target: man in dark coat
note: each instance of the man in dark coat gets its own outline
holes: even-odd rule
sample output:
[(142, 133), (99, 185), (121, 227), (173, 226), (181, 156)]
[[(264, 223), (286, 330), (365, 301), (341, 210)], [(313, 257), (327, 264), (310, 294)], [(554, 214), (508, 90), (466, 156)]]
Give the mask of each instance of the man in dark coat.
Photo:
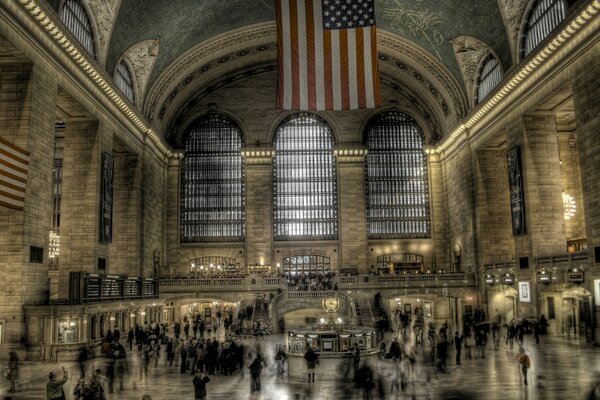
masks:
[(197, 370), (193, 382), (195, 394), (195, 400), (205, 400), (207, 395), (206, 385), (210, 380), (210, 378), (204, 374), (199, 370)]
[(306, 359), (307, 366), (308, 378), (308, 382), (311, 382), (311, 374), (312, 376), (312, 382), (314, 382), (315, 370), (316, 366), (318, 363), (318, 356), (310, 346), (308, 346), (308, 348), (304, 356), (305, 361)]

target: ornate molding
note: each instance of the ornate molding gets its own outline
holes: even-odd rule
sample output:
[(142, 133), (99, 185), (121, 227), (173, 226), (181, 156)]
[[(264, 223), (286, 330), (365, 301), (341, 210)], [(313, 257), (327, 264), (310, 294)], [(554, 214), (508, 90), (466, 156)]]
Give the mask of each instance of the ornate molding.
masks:
[(479, 67), (481, 62), (484, 57), (492, 52), (488, 45), (477, 39), (469, 36), (459, 36), (452, 40), (451, 41), (456, 59), (462, 74), (470, 104), (474, 104), (474, 97), (475, 99), (474, 89)]
[(466, 115), (467, 109), (467, 105), (463, 94), (459, 84), (451, 73), (438, 61), (433, 58), (424, 50), (419, 49), (413, 44), (401, 38), (378, 30), (378, 49), (380, 53), (387, 49), (392, 50), (407, 57), (415, 62), (427, 72), (436, 78), (437, 83), (436, 87), (443, 88), (447, 93), (450, 98), (453, 111), (457, 119), (461, 119)]
[(336, 146), (334, 149), (334, 155), (339, 163), (364, 163), (364, 159), (368, 153), (368, 149), (364, 146), (354, 146), (344, 145), (342, 146)]
[(247, 164), (260, 165), (264, 165), (266, 164), (271, 165), (276, 153), (273, 148), (257, 147), (246, 147), (241, 150), (241, 154)]
[(516, 64), (518, 57), (517, 53), (519, 48), (519, 33), (524, 15), (530, 0), (498, 0), (498, 4), (508, 36), (512, 54), (513, 54), (513, 60)]
[(218, 36), (191, 49), (168, 67), (156, 81), (149, 92), (148, 99), (144, 108), (144, 113), (151, 122), (156, 116), (156, 108), (161, 104), (165, 94), (171, 94), (180, 79), (184, 76), (188, 76), (199, 63), (203, 65), (198, 71), (204, 72), (204, 60), (214, 57), (215, 54), (222, 53), (224, 49), (247, 47), (249, 43), (260, 41), (261, 42), (268, 41), (273, 42), (276, 36), (275, 21), (257, 25), (249, 29), (246, 28)]
[(93, 14), (96, 24), (97, 30), (99, 37), (100, 48), (97, 52), (98, 60), (103, 66), (105, 63), (111, 36), (121, 2), (121, 0), (87, 0), (88, 4)]
[(143, 104), (143, 101), (146, 90), (146, 86), (158, 55), (159, 47), (159, 39), (154, 40), (147, 40), (139, 43), (131, 47), (124, 53), (124, 58), (131, 64), (137, 85), (138, 99), (138, 104)]

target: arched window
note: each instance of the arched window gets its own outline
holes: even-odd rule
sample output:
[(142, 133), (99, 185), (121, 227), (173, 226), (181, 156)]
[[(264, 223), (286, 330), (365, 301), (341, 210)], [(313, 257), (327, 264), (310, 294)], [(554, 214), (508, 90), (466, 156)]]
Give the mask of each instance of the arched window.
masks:
[(60, 13), (60, 19), (80, 43), (92, 57), (95, 57), (95, 52), (94, 39), (90, 21), (84, 8), (80, 1), (81, 0), (65, 0), (64, 5)]
[(325, 121), (313, 114), (301, 113), (289, 117), (281, 123), (276, 132), (274, 142), (276, 153), (273, 169), (274, 223), (274, 240), (293, 240), (338, 239), (336, 170), (333, 152), (334, 139), (331, 129)]
[(530, 54), (566, 17), (568, 6), (565, 0), (538, 0), (528, 18), (525, 30), (525, 38), (523, 52), (524, 57)]
[(134, 99), (133, 82), (131, 74), (129, 68), (125, 62), (121, 61), (118, 65), (115, 74), (115, 83), (127, 98), (134, 104)]
[(427, 164), (423, 149), (424, 138), (415, 120), (403, 113), (392, 111), (380, 115), (371, 122), (366, 131), (366, 144), (368, 148), (366, 170), (367, 214), (368, 232), (369, 238), (424, 238), (430, 236), (429, 202)]
[(500, 65), (497, 59), (490, 54), (483, 63), (479, 76), (478, 83), (476, 103), (480, 103), (502, 80), (502, 73)]
[(244, 222), (245, 218), (244, 209), (245, 204), (244, 189), (244, 166), (241, 151), (243, 140), (241, 130), (231, 119), (219, 114), (210, 114), (202, 119), (193, 126), (185, 143), (185, 155), (182, 161), (181, 194), (181, 242), (217, 241), (244, 241), (245, 229)]

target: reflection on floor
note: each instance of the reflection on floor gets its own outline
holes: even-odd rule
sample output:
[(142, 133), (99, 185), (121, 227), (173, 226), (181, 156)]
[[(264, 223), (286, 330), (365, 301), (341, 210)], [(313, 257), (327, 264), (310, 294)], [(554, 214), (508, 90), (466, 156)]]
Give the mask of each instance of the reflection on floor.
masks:
[[(533, 345), (531, 338), (526, 337), (525, 346), (533, 361), (528, 387), (522, 384), (516, 359), (517, 347), (511, 352), (503, 342), (497, 351), (488, 344), (485, 359), (463, 359), (462, 365), (455, 365), (453, 348), (449, 354), (447, 373), (440, 373), (430, 364), (427, 350), (421, 354), (415, 365), (415, 376), (407, 392), (389, 394), (392, 365), (389, 360), (380, 360), (373, 367), (383, 390), (381, 395), (376, 388), (372, 394), (372, 399), (487, 399), (567, 400), (588, 399), (593, 381), (600, 377), (600, 348), (595, 347), (564, 338), (542, 337), (542, 345)], [(251, 397), (249, 374), (229, 376), (213, 375), (207, 386), (209, 400), (261, 399), (266, 400), (330, 400), (363, 399), (363, 394), (350, 383), (320, 381), (317, 366), (316, 382), (310, 383), (276, 376), (272, 350), (286, 339), (281, 335), (273, 335), (258, 341), (271, 361), (262, 374), (262, 391)], [(144, 394), (149, 394), (153, 400), (175, 399), (179, 400), (194, 399), (192, 376), (179, 373), (179, 367), (166, 367), (163, 353), (157, 367), (151, 367), (147, 378), (140, 379), (140, 355), (135, 349), (127, 354), (128, 374), (125, 380), (124, 390), (109, 394), (107, 400), (124, 399), (141, 399)], [(26, 362), (21, 366), (17, 392), (9, 395), (15, 400), (24, 399), (30, 400), (45, 399), (45, 384), (49, 371), (60, 373), (61, 365)], [(68, 400), (73, 398), (72, 393), (80, 372), (77, 363), (63, 363), (71, 377), (65, 386)], [(86, 370), (91, 371), (102, 366), (103, 359), (97, 358), (87, 362)], [(0, 387), (0, 395), (8, 396), (8, 382), (4, 379)], [(257, 339), (248, 339), (243, 341), (247, 350), (253, 348), (257, 344)]]

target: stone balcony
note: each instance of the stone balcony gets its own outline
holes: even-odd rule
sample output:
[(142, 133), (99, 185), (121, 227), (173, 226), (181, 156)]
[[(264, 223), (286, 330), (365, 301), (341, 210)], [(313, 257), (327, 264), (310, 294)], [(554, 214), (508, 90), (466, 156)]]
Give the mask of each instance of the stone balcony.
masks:
[[(371, 289), (375, 290), (413, 287), (417, 288), (424, 287), (428, 288), (472, 286), (475, 282), (471, 273), (457, 273), (455, 274), (412, 274), (390, 275), (374, 275), (336, 276), (334, 280), (339, 290), (360, 289), (367, 290)], [(286, 290), (285, 278), (279, 277), (264, 277), (257, 274), (243, 277), (219, 278), (184, 278), (160, 278), (160, 291), (162, 295), (170, 293), (191, 293), (200, 291), (207, 292), (248, 292)]]

